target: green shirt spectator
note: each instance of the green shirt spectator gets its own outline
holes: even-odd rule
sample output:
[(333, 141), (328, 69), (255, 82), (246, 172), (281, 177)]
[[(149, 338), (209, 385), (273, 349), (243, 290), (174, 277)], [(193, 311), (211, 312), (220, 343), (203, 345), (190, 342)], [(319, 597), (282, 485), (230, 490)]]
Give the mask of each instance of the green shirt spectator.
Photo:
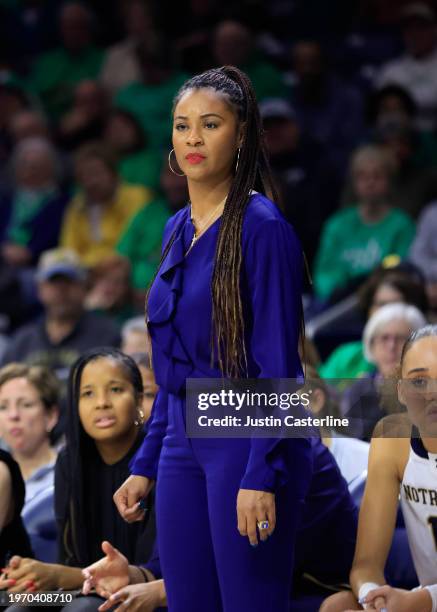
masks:
[(213, 37), (213, 56), (215, 65), (234, 65), (245, 71), (251, 80), (259, 101), (266, 98), (288, 97), (288, 92), (280, 71), (263, 58), (255, 46), (254, 34), (247, 26), (240, 22), (232, 20), (224, 20), (216, 26)]
[(114, 103), (116, 107), (131, 112), (140, 122), (144, 130), (150, 148), (160, 149), (170, 143), (171, 133), (171, 125), (170, 118), (173, 99), (179, 89), (188, 77), (184, 74), (179, 72), (174, 74), (159, 83), (145, 83), (139, 82), (133, 83), (123, 88), (117, 93)]
[(120, 109), (112, 109), (106, 121), (104, 132), (104, 142), (117, 153), (118, 161), (118, 172), (125, 181), (131, 184), (138, 184), (143, 185), (155, 191), (160, 191), (160, 175), (162, 163), (162, 155), (160, 149), (149, 147), (144, 130), (137, 117), (127, 111)]
[(143, 150), (124, 157), (119, 163), (118, 170), (120, 175), (124, 181), (133, 184), (140, 184), (148, 187), (154, 190), (158, 190), (159, 186), (159, 179), (162, 162), (162, 156), (150, 150)]
[(120, 240), (116, 250), (130, 260), (132, 269), (132, 283), (134, 288), (143, 292), (152, 279), (160, 260), (162, 238), (165, 225), (171, 214), (164, 199), (158, 198), (153, 200), (134, 216)]
[(104, 57), (104, 51), (97, 48), (93, 40), (92, 15), (86, 6), (79, 2), (71, 1), (63, 4), (59, 17), (59, 32), (61, 43), (59, 47), (43, 54), (37, 59), (32, 73), (30, 77), (30, 85), (34, 92), (40, 96), (50, 118), (57, 120), (69, 107), (72, 101), (74, 87), (81, 81), (87, 79), (96, 79), (100, 72)]
[(314, 276), (314, 284), (317, 295), (322, 299), (328, 299), (335, 289), (345, 286), (351, 279), (368, 274), (389, 254), (398, 254), (401, 258), (407, 255), (415, 233), (415, 225), (412, 219), (403, 211), (396, 209), (392, 209), (379, 221), (371, 224), (364, 222), (360, 215), (358, 206), (335, 213), (328, 221), (323, 228), (320, 246), (316, 258)]
[(332, 352), (324, 363), (320, 365), (318, 370), (321, 377), (325, 379), (334, 379), (332, 383), (342, 389), (353, 383), (355, 378), (359, 378), (375, 371), (375, 366), (366, 360), (363, 353), (363, 345), (361, 340), (353, 342), (349, 342), (340, 346)]
[(288, 98), (288, 92), (283, 80), (281, 73), (271, 64), (257, 57), (257, 54), (254, 54), (252, 60), (243, 66), (242, 70), (246, 72), (251, 80), (257, 96), (258, 101), (268, 98)]
[(30, 86), (40, 97), (50, 117), (58, 119), (71, 105), (75, 86), (81, 81), (87, 79), (93, 79), (98, 76), (104, 56), (104, 52), (98, 48), (92, 47), (75, 56), (62, 48), (47, 52), (38, 59), (31, 77)]
[(372, 145), (366, 145), (358, 149), (353, 156), (351, 166), (352, 180), (359, 202), (354, 206), (340, 211), (331, 216), (325, 224), (315, 261), (314, 274), (314, 284), (316, 295), (322, 300), (328, 300), (336, 290), (344, 289), (354, 280), (367, 275), (388, 255), (395, 254), (402, 258), (406, 256), (415, 233), (415, 222), (404, 212), (392, 206), (390, 198), (391, 181), (394, 171), (393, 159), (383, 148)]

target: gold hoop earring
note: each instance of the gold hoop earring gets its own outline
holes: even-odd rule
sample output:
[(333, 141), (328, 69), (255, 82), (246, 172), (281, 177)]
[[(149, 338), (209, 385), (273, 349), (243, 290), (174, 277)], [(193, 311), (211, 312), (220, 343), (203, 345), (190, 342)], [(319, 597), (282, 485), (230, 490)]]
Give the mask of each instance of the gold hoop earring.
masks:
[(178, 176), (185, 176), (185, 174), (183, 173), (181, 174), (176, 172), (173, 168), (171, 164), (171, 155), (173, 151), (174, 153), (174, 149), (173, 149), (169, 152), (168, 159), (168, 164), (170, 169), (172, 173)]
[(237, 173), (239, 162), (241, 148), (238, 148), (237, 151), (237, 159), (235, 169), (235, 173)]
[(144, 423), (145, 417), (144, 412), (140, 409), (138, 409), (138, 417), (134, 422), (135, 425), (138, 426), (142, 426)]

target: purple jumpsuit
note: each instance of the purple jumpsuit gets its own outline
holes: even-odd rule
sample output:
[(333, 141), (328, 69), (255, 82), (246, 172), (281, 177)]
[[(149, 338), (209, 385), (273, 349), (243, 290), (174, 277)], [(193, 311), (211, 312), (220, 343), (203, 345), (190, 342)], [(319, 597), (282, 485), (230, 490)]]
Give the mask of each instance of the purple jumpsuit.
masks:
[[(155, 279), (149, 297), (148, 326), (152, 341), (155, 376), (160, 389), (155, 401), (147, 436), (132, 465), (132, 473), (157, 479), (156, 504), (159, 554), (171, 612), (288, 612), (296, 533), (301, 519), (303, 503), (311, 481), (312, 463), (309, 439), (245, 438), (187, 438), (185, 432), (185, 381), (191, 377), (222, 377), (217, 365), (210, 365), (211, 315), (212, 311), (211, 282), (220, 218), (206, 230), (186, 256), (194, 231), (187, 206), (168, 220), (164, 235), (164, 247), (176, 230), (176, 237)], [(302, 374), (298, 351), (302, 261), (301, 246), (293, 230), (273, 203), (262, 194), (252, 193), (243, 220), (241, 288), (249, 373), (250, 378), (296, 378)], [(253, 548), (237, 529), (236, 499), (240, 488), (275, 492), (277, 523), (275, 532), (268, 540)]]

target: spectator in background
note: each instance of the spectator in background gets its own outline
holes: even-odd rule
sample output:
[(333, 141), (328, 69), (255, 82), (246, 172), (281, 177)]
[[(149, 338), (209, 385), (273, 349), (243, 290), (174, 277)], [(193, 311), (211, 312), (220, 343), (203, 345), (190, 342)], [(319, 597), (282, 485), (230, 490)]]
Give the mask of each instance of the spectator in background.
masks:
[(159, 196), (137, 213), (122, 236), (116, 250), (129, 259), (132, 266), (132, 284), (142, 300), (146, 288), (147, 288), (160, 261), (162, 238), (165, 225), (170, 215), (186, 204), (188, 199), (186, 180), (172, 173), (168, 165), (167, 155), (161, 170), (160, 180), (163, 196)]
[(105, 93), (103, 89), (97, 81), (89, 80), (82, 80), (74, 89), (72, 106), (61, 118), (59, 122), (57, 134), (57, 140), (61, 148), (68, 151), (74, 150), (89, 141), (101, 139), (105, 123), (107, 111), (107, 101)]
[(67, 207), (62, 226), (60, 243), (63, 247), (71, 249), (77, 253), (84, 265), (92, 267), (113, 253), (117, 243), (133, 215), (149, 203), (152, 194), (145, 188), (138, 185), (130, 185), (121, 181), (118, 175), (116, 157), (103, 143), (95, 142), (84, 146), (78, 150), (75, 160), (75, 173), (80, 190)]
[(7, 71), (0, 71), (0, 182), (0, 187), (7, 177), (5, 174), (6, 166), (11, 150), (11, 141), (9, 131), (9, 127), (15, 114), (28, 108), (29, 104), (28, 95), (20, 82), (16, 79)]
[(0, 563), (3, 568), (6, 564), (11, 554), (24, 555), (31, 555), (32, 553), (28, 537), (23, 525), (21, 517), (21, 512), (24, 502), (25, 491), (23, 479), (21, 475), (19, 466), (6, 451), (0, 449), (0, 489), (2, 493), (0, 497)]
[(142, 70), (140, 56), (142, 47), (153, 49), (158, 43), (158, 37), (151, 9), (151, 3), (147, 3), (141, 0), (129, 0), (121, 4), (121, 8), (126, 38), (108, 49), (104, 63), (101, 70), (100, 79), (107, 92), (113, 97), (121, 89), (133, 82), (139, 82), (142, 78)]
[(145, 319), (144, 316), (137, 316), (125, 322), (122, 328), (121, 333), (122, 340), (121, 349), (125, 354), (132, 355), (145, 353), (149, 353), (150, 347), (150, 341), (148, 337)]
[(330, 162), (328, 153), (321, 145), (303, 133), (298, 123), (295, 111), (287, 101), (279, 98), (269, 98), (260, 103), (260, 109), (271, 167), (278, 182), (282, 198), (283, 210), (286, 217), (294, 227), (302, 243), (309, 265), (312, 265), (322, 226), (328, 216), (334, 212), (338, 205), (340, 182)]
[(138, 62), (141, 69), (141, 78), (118, 90), (113, 102), (114, 106), (132, 113), (138, 119), (142, 126), (147, 139), (148, 146), (151, 150), (158, 151), (168, 146), (171, 136), (171, 126), (168, 119), (171, 114), (173, 99), (176, 93), (186, 79), (186, 75), (180, 72), (173, 67), (172, 47), (169, 41), (165, 41), (161, 35), (157, 34), (151, 38), (146, 38), (137, 49)]
[(118, 171), (121, 179), (129, 183), (143, 185), (155, 191), (159, 188), (159, 178), (162, 161), (161, 153), (147, 146), (147, 142), (144, 131), (139, 121), (132, 113), (119, 109), (113, 109), (106, 122), (104, 132), (104, 142), (118, 155)]
[[(406, 90), (397, 85), (388, 85), (370, 95), (368, 106), (368, 118), (370, 126), (370, 138), (375, 142), (386, 148), (393, 157), (396, 163), (396, 170), (392, 183), (392, 194), (397, 206), (416, 217), (423, 206), (437, 195), (437, 140), (431, 132), (417, 130), (415, 120), (417, 109), (414, 100)], [(353, 195), (348, 188), (343, 197), (344, 202), (351, 201)]]
[(55, 49), (44, 53), (38, 57), (32, 72), (29, 85), (35, 93), (39, 95), (51, 120), (55, 123), (70, 107), (73, 100), (74, 87), (83, 80), (97, 78), (100, 72), (105, 53), (94, 45), (93, 16), (86, 6), (80, 2), (72, 1), (64, 4), (61, 9), (59, 19), (59, 30), (61, 45)]
[(329, 73), (320, 43), (314, 40), (296, 42), (293, 48), (292, 55), (292, 66), (294, 81), (291, 92), (293, 104), (296, 110), (298, 122), (303, 132), (307, 134), (327, 148), (331, 161), (341, 176), (345, 173), (350, 152), (359, 142), (363, 134), (363, 106), (360, 92), (348, 84), (340, 81), (337, 77)]
[(142, 310), (144, 306), (144, 296), (137, 310), (134, 305), (134, 296), (131, 284), (131, 267), (128, 259), (115, 253), (107, 257), (95, 266), (93, 268), (90, 274), (90, 288), (86, 298), (86, 308), (96, 313), (102, 313), (113, 319), (118, 325), (122, 325), (126, 321)]
[(259, 101), (269, 97), (285, 97), (287, 92), (282, 75), (274, 66), (262, 58), (261, 54), (256, 50), (255, 45), (254, 35), (247, 25), (237, 21), (226, 20), (217, 24), (213, 34), (212, 51), (214, 65), (234, 65), (246, 72), (251, 80)]
[(3, 363), (22, 362), (32, 365), (36, 364), (47, 366), (57, 373), (60, 379), (65, 380), (71, 365), (83, 351), (100, 345), (119, 346), (119, 333), (116, 325), (105, 317), (85, 311), (84, 306), (86, 294), (86, 274), (77, 257), (73, 252), (63, 249), (56, 249), (42, 253), (37, 270), (38, 294), (45, 311), (40, 319), (21, 328), (17, 331), (3, 357)]
[(412, 163), (414, 167), (423, 167), (437, 163), (437, 139), (431, 131), (419, 130), (416, 124), (417, 106), (411, 94), (402, 86), (395, 84), (388, 84), (370, 94), (367, 101), (367, 119), (370, 131), (370, 137), (374, 139), (379, 137), (380, 132), (393, 127), (403, 127), (412, 133), (413, 138), (414, 152)]
[(51, 442), (51, 434), (58, 421), (59, 413), (59, 382), (51, 371), (47, 368), (16, 363), (11, 363), (0, 369), (0, 435), (20, 467), (26, 485), (25, 505), (46, 488), (54, 485), (54, 470), (57, 453)]
[(413, 2), (404, 7), (401, 13), (401, 24), (406, 52), (403, 56), (388, 63), (382, 67), (376, 79), (376, 86), (380, 87), (387, 84), (397, 84), (409, 91), (418, 107), (417, 123), (420, 128), (431, 130), (435, 129), (437, 125), (437, 24), (435, 12), (430, 5), (424, 2)]
[(9, 132), (13, 146), (14, 145), (23, 140), (30, 138), (38, 138), (49, 139), (50, 135), (47, 121), (43, 114), (36, 110), (30, 109), (26, 109), (16, 112), (11, 118), (9, 126)]
[(12, 165), (14, 178), (12, 188), (0, 198), (0, 237), (2, 258), (11, 266), (25, 267), (34, 265), (42, 252), (57, 245), (64, 211), (68, 201), (68, 195), (60, 188), (57, 175), (57, 163), (56, 152), (48, 140), (41, 138), (30, 138), (19, 141), (13, 153)]
[(7, 147), (5, 151), (5, 156), (4, 163), (0, 163), (0, 193), (4, 193), (11, 190), (13, 185), (13, 176), (11, 176), (10, 158), (15, 147), (21, 141), (30, 138), (41, 138), (46, 140), (50, 140), (49, 128), (44, 116), (38, 111), (28, 108), (20, 110), (13, 114), (5, 129), (5, 143)]
[[(425, 315), (428, 311), (428, 302), (424, 285), (424, 280), (419, 270), (407, 262), (402, 262), (390, 267), (384, 260), (382, 266), (378, 267), (367, 280), (357, 291), (359, 303), (359, 308), (365, 320), (369, 319), (378, 309), (390, 303), (401, 302), (415, 306)], [(354, 379), (371, 374), (375, 371), (375, 365), (367, 360), (364, 355), (362, 340), (342, 344), (332, 352), (328, 358), (318, 369), (321, 376), (332, 380), (336, 386), (344, 387)], [(331, 379), (343, 379), (345, 384), (341, 385), (341, 380), (336, 382)]]
[(145, 426), (150, 417), (154, 400), (158, 392), (159, 388), (156, 382), (152, 365), (151, 359), (149, 354), (145, 352), (139, 352), (131, 355), (140, 370), (143, 384), (143, 394), (142, 409)]
[(410, 250), (409, 259), (420, 268), (426, 280), (426, 287), (431, 310), (431, 317), (436, 317), (437, 313), (437, 202), (433, 202), (424, 209), (419, 218), (416, 235)]
[(371, 316), (365, 327), (363, 334), (364, 353), (367, 360), (375, 364), (376, 371), (364, 378), (358, 380), (345, 390), (342, 397), (340, 407), (343, 415), (351, 420), (351, 427), (357, 437), (366, 441), (370, 441), (375, 424), (389, 412), (399, 412), (403, 411), (397, 400), (396, 389), (389, 385), (384, 387), (385, 379), (389, 379), (395, 375), (395, 369), (399, 365), (403, 346), (411, 333), (426, 325), (426, 320), (422, 313), (414, 306), (398, 303), (384, 305)]
[(314, 268), (314, 286), (317, 297), (322, 300), (332, 300), (335, 293), (351, 293), (352, 287), (369, 274), (387, 255), (396, 254), (402, 257), (406, 257), (416, 229), (413, 220), (402, 211), (393, 206), (391, 200), (390, 184), (394, 169), (391, 157), (380, 147), (369, 145), (360, 148), (354, 153), (351, 163), (351, 175), (357, 197), (356, 205), (337, 212), (328, 220), (324, 226)]

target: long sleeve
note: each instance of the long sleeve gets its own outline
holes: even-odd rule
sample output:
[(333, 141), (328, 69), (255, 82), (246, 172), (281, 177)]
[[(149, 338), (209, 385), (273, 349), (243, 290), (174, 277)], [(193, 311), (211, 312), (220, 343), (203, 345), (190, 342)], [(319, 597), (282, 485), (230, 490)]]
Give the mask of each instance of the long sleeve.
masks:
[(149, 423), (147, 434), (140, 448), (130, 463), (130, 467), (132, 475), (136, 475), (145, 476), (156, 481), (160, 455), (162, 446), (162, 442), (166, 432), (168, 419), (168, 394), (161, 388), (155, 398)]
[[(303, 374), (298, 352), (299, 324), (301, 308), (302, 254), (300, 245), (290, 225), (282, 219), (269, 219), (258, 225), (249, 240), (244, 256), (248, 295), (252, 320), (250, 344), (250, 354), (258, 369), (257, 378), (297, 378)], [(286, 457), (289, 453), (289, 443), (295, 446), (293, 450), (309, 445), (308, 441), (303, 439), (285, 440), (274, 438), (254, 438), (251, 442), (251, 449), (246, 471), (241, 482), (241, 488), (273, 491), (289, 477)]]

